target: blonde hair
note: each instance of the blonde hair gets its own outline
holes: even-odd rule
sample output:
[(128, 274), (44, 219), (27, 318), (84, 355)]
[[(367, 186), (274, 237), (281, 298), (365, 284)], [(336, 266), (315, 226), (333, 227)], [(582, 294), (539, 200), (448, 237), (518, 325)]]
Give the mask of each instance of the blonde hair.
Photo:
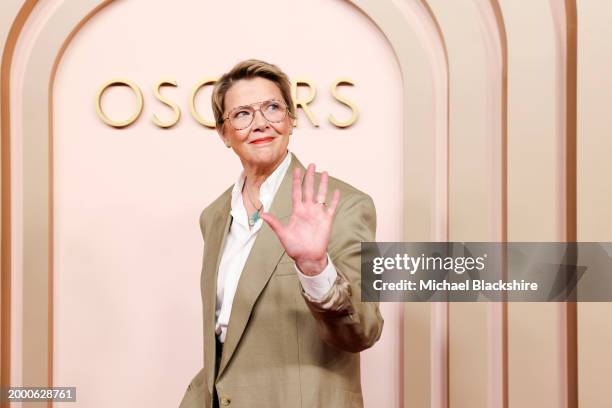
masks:
[(291, 94), (291, 84), (287, 75), (275, 65), (260, 60), (252, 59), (239, 62), (228, 72), (222, 75), (220, 79), (214, 84), (212, 95), (212, 107), (217, 129), (221, 129), (224, 123), (223, 114), (225, 108), (224, 103), (225, 95), (235, 82), (244, 79), (251, 79), (257, 77), (265, 78), (275, 83), (281, 92), (291, 118), (295, 118), (295, 109)]

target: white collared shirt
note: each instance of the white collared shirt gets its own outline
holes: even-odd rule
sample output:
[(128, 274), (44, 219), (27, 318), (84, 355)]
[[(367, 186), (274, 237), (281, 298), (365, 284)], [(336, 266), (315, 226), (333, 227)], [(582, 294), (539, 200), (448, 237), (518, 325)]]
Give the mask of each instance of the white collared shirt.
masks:
[[(232, 304), (241, 274), (257, 235), (264, 221), (260, 219), (249, 230), (248, 219), (241, 193), (245, 179), (243, 171), (232, 189), (231, 210), (232, 221), (226, 239), (217, 277), (215, 333), (219, 336), (219, 341), (224, 342), (231, 314)], [(301, 273), (296, 266), (296, 272), (303, 288), (306, 293), (315, 299), (322, 299), (332, 286), (336, 279), (337, 273), (328, 255), (328, 263), (326, 268), (319, 274), (315, 276), (308, 276)], [(286, 157), (260, 187), (259, 201), (263, 204), (263, 211), (269, 211), (274, 198), (291, 163), (291, 153), (287, 152)]]

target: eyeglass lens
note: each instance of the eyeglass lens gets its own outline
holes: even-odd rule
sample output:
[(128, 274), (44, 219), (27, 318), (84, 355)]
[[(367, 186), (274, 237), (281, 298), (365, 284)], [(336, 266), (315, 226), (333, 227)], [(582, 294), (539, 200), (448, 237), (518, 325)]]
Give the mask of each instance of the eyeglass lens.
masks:
[(246, 128), (251, 125), (257, 110), (261, 111), (265, 119), (271, 122), (280, 122), (285, 118), (286, 112), (286, 106), (278, 101), (270, 100), (268, 101), (262, 102), (260, 108), (256, 110), (251, 106), (246, 106), (240, 107), (231, 112), (229, 118), (232, 125), (236, 130), (241, 130)]

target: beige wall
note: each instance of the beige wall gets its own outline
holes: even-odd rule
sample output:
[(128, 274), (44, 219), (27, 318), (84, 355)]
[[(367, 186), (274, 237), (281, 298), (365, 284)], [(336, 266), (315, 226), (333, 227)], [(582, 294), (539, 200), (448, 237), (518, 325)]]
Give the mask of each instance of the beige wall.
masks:
[[(201, 77), (217, 75), (241, 57), (233, 51), (241, 38), (249, 38), (251, 54), (276, 61), (294, 77), (308, 77), (317, 87), (317, 98), (311, 106), (322, 126), (314, 128), (302, 113), (291, 146), (298, 156), (373, 194), (379, 215), (378, 240), (561, 241), (571, 238), (574, 223), (580, 241), (610, 241), (612, 194), (606, 175), (612, 170), (608, 102), (612, 96), (610, 32), (612, 9), (606, 1), (435, 0), (274, 2), (274, 27), (288, 33), (273, 48), (255, 39), (252, 16), (261, 11), (259, 3), (235, 1), (227, 3), (186, 1), (172, 5), (135, 0), (116, 2), (94, 14), (101, 1), (70, 2), (54, 0), (39, 2), (27, 21), (12, 58), (3, 65), (3, 84), (10, 84), (10, 129), (3, 115), (3, 148), (10, 137), (11, 174), (5, 172), (2, 204), (11, 203), (11, 265), (2, 274), (11, 278), (11, 316), (10, 334), (3, 324), (2, 342), (11, 339), (11, 384), (78, 385), (81, 405), (109, 405), (94, 390), (100, 382), (126, 388), (126, 406), (154, 384), (168, 388), (163, 405), (174, 404), (200, 362), (199, 297), (197, 287), (200, 241), (196, 220), (200, 209), (234, 180), (240, 167), (212, 132), (191, 119), (186, 101), (193, 86)], [(608, 304), (479, 304), (383, 304), (386, 325), (382, 341), (363, 356), (364, 393), (367, 407), (601, 407), (609, 401), (606, 391), (612, 336)], [(101, 84), (117, 75), (137, 82), (144, 94), (145, 108), (137, 123), (121, 131), (105, 126), (95, 115), (92, 98)], [(357, 86), (340, 90), (361, 109), (357, 124), (341, 131), (327, 122), (326, 115), (346, 116), (348, 111), (331, 98), (328, 86), (341, 75), (351, 77)], [(168, 109), (152, 98), (153, 83), (170, 78), (180, 86), (163, 90), (183, 111), (179, 124), (165, 131), (153, 126), (151, 115), (169, 118)], [(4, 41), (22, 0), (1, 4), (0, 41)], [(130, 95), (119, 90), (105, 100), (109, 113), (120, 115), (132, 108)], [(232, 31), (223, 19), (206, 20), (207, 15), (227, 15), (225, 7), (247, 9), (231, 18)], [(572, 46), (572, 5), (577, 6), (577, 57)], [(49, 117), (46, 91), (51, 80), (52, 108)], [(196, 101), (206, 113), (205, 92)], [(147, 20), (133, 19), (147, 9)], [(83, 25), (72, 40), (70, 32)]]

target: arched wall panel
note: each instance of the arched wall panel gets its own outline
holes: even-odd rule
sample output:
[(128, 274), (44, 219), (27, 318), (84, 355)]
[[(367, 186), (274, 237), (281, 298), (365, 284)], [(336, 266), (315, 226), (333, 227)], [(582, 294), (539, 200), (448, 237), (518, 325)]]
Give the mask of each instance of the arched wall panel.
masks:
[[(610, 119), (610, 102), (612, 98), (612, 79), (609, 74), (612, 63), (612, 45), (609, 40), (612, 36), (612, 3), (604, 1), (577, 0), (578, 22), (578, 81), (577, 150), (578, 154), (577, 235), (579, 241), (592, 242), (612, 242), (612, 185), (609, 181), (609, 176), (612, 172), (612, 162), (609, 157), (612, 150), (612, 123)], [(609, 404), (609, 381), (612, 352), (609, 346), (612, 342), (612, 325), (609, 317), (612, 312), (612, 305), (608, 303), (579, 303), (578, 308), (578, 338), (579, 408), (596, 408)]]
[[(564, 64), (559, 56), (564, 40), (555, 26), (561, 23), (554, 18), (549, 1), (531, 2), (528, 14), (523, 4), (510, 1), (499, 1), (506, 24), (508, 43), (508, 241), (564, 241), (567, 223), (565, 210), (566, 162), (564, 141), (566, 136), (560, 124), (565, 111), (566, 95), (558, 86), (564, 71)], [(563, 406), (567, 403), (566, 308), (566, 304), (509, 304), (508, 348), (509, 352), (509, 407), (518, 407), (530, 404), (545, 407)]]
[[(488, 55), (482, 28), (482, 17), (475, 3), (470, 1), (449, 2), (430, 0), (429, 3), (441, 26), (448, 50), (449, 70), (449, 175), (449, 241), (486, 241), (496, 239), (489, 234), (501, 220), (490, 213), (495, 197), (490, 175), (499, 175), (499, 170), (485, 157), (500, 156), (500, 151), (493, 151), (495, 140), (501, 136), (500, 128), (493, 125), (501, 111), (499, 107), (500, 98), (493, 103), (490, 91), (501, 78), (500, 71), (494, 71), (499, 64), (497, 55)], [(449, 314), (449, 407), (488, 407), (489, 380), (497, 376), (488, 376), (489, 353), (482, 353), (489, 348), (488, 327), (488, 305), (484, 303), (451, 303)], [(500, 177), (496, 177), (495, 183), (500, 184)]]

